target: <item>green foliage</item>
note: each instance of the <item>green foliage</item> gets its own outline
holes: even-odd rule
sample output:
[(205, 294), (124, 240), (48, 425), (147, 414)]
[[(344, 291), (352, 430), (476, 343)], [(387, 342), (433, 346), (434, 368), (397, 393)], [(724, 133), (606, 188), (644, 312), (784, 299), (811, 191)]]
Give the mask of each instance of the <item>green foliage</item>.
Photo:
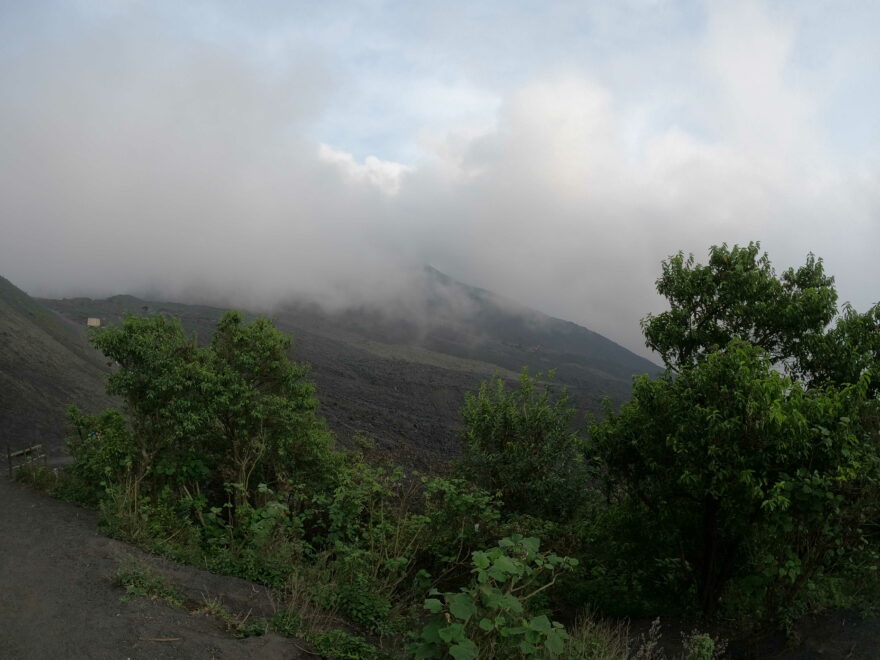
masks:
[(134, 462), (131, 467), (139, 487), (143, 480), (156, 491), (168, 483), (177, 485), (206, 477), (210, 470), (206, 463), (203, 440), (206, 429), (211, 424), (210, 405), (211, 375), (207, 367), (207, 355), (185, 336), (179, 322), (166, 316), (158, 315), (147, 317), (128, 316), (121, 326), (102, 329), (92, 334), (92, 343), (119, 366), (108, 378), (108, 393), (122, 397), (134, 447)]
[(684, 660), (712, 660), (723, 657), (726, 647), (726, 643), (715, 639), (710, 635), (706, 633), (702, 633), (695, 629), (688, 635), (682, 634), (682, 643)]
[(318, 653), (327, 660), (379, 660), (382, 656), (378, 649), (359, 636), (338, 629), (317, 634), (310, 640), (314, 645)]
[(868, 397), (876, 396), (880, 391), (880, 302), (861, 315), (847, 304), (838, 318), (834, 328), (819, 336), (812, 336), (805, 342), (800, 356), (799, 375), (814, 385), (840, 385), (856, 383), (866, 375), (868, 379)]
[(294, 637), (300, 634), (304, 624), (303, 618), (299, 613), (289, 609), (283, 609), (275, 612), (269, 621), (269, 628), (273, 631), (285, 636)]
[(499, 499), (461, 478), (423, 477), (423, 510), (427, 523), (424, 536), (426, 544), (425, 552), (429, 558), (429, 570), (436, 570), (444, 564), (455, 564), (468, 557), (472, 551), (484, 546), (495, 536), (501, 515)]
[(472, 554), (473, 577), (469, 585), (456, 592), (442, 593), (432, 590), (432, 597), (424, 600), (424, 607), (432, 616), (430, 623), (422, 630), (419, 641), (411, 647), (414, 658), (452, 658), (459, 660), (482, 658), (541, 658), (561, 655), (568, 637), (562, 624), (550, 620), (544, 613), (534, 613), (534, 603), (538, 595), (554, 583), (559, 572), (575, 567), (576, 560), (539, 552), (539, 539), (514, 536), (500, 540), (495, 548)]
[[(90, 418), (73, 409), (70, 414), (75, 431), (69, 445), (76, 459), (75, 472), (96, 487), (123, 489), (137, 511), (144, 496), (153, 504), (169, 492), (187, 504), (190, 516), (205, 528), (207, 538), (214, 546), (223, 534), (234, 555), (238, 535), (253, 535), (254, 544), (265, 546), (278, 529), (280, 516), (289, 518), (289, 507), (305, 491), (312, 493), (331, 488), (341, 465), (341, 457), (332, 451), (329, 432), (316, 415), (317, 405), (313, 387), (305, 378), (308, 369), (287, 359), (291, 340), (263, 318), (246, 325), (238, 312), (229, 312), (223, 317), (210, 345), (201, 349), (184, 334), (179, 322), (164, 316), (127, 317), (121, 326), (103, 329), (93, 334), (93, 343), (119, 366), (109, 377), (108, 392), (124, 397), (125, 409)], [(224, 515), (223, 525), (219, 525), (218, 512)], [(218, 534), (217, 525), (229, 528)]]
[(538, 379), (531, 379), (525, 369), (521, 373), (518, 391), (509, 392), (503, 380), (499, 378), (483, 383), (477, 396), (467, 393), (462, 413), (465, 425), (463, 437), (463, 456), (458, 467), (459, 474), (487, 491), (500, 493), (505, 512), (509, 514), (525, 514), (552, 520), (571, 519), (583, 499), (586, 471), (576, 432), (570, 426), (575, 413), (565, 392), (555, 400), (549, 383), (538, 392)]
[[(711, 354), (703, 364), (676, 377), (642, 378), (635, 383), (632, 401), (591, 429), (594, 450), (607, 467), (608, 487), (623, 486), (622, 496), (630, 510), (641, 511), (642, 533), (652, 537), (653, 577), (667, 594), (677, 584), (686, 584), (703, 612), (712, 615), (730, 581), (737, 579), (759, 598), (751, 607), (775, 609), (796, 599), (804, 585), (819, 571), (836, 564), (866, 543), (866, 524), (879, 511), (880, 458), (875, 439), (859, 423), (865, 407), (865, 383), (840, 389), (810, 390), (776, 372), (764, 351), (735, 339), (725, 350)], [(643, 556), (633, 560), (644, 567), (648, 558)]]
[[(658, 350), (671, 369), (657, 379), (637, 378), (631, 401), (592, 427), (590, 453), (603, 467), (612, 510), (603, 515), (596, 545), (606, 558), (602, 568), (611, 582), (628, 586), (653, 606), (695, 608), (710, 616), (721, 607), (735, 615), (775, 617), (796, 611), (821, 580), (850, 571), (868, 557), (872, 522), (880, 512), (880, 455), (877, 432), (878, 402), (872, 395), (871, 348), (876, 338), (866, 318), (847, 312), (832, 332), (823, 332), (835, 309), (836, 294), (820, 263), (811, 257), (805, 266), (776, 278), (765, 254), (759, 258), (757, 243), (745, 248), (713, 248), (705, 268), (679, 255), (667, 261), (657, 289), (670, 299), (671, 310), (644, 322), (648, 345)], [(843, 364), (844, 376), (827, 377), (834, 354), (847, 353), (855, 358)], [(783, 376), (779, 365), (802, 379)], [(635, 529), (650, 545), (630, 534)], [(846, 337), (858, 337), (844, 349)]]
[(66, 441), (74, 461), (69, 471), (79, 485), (71, 494), (81, 503), (96, 506), (104, 491), (130, 474), (137, 460), (137, 447), (124, 417), (118, 410), (109, 410), (94, 416), (86, 415), (74, 406), (68, 408), (68, 420), (73, 431)]
[(658, 315), (648, 315), (642, 323), (647, 345), (659, 353), (667, 367), (678, 370), (693, 366), (712, 352), (722, 349), (734, 339), (741, 339), (765, 350), (773, 362), (784, 361), (797, 354), (801, 345), (822, 331), (835, 315), (837, 297), (832, 278), (825, 275), (822, 262), (809, 255), (805, 264), (797, 269), (792, 268), (777, 276), (766, 254), (760, 254), (760, 243), (751, 243), (745, 247), (721, 245), (710, 248), (707, 265), (696, 264), (693, 257), (679, 253), (663, 263), (661, 276), (657, 281), (657, 291), (668, 299), (670, 309)]
[(136, 596), (143, 596), (154, 599), (160, 599), (174, 607), (181, 607), (185, 599), (180, 591), (148, 567), (142, 564), (133, 561), (129, 561), (121, 566), (114, 575), (114, 582), (126, 590), (126, 600)]
[(258, 318), (247, 326), (239, 312), (229, 312), (220, 321), (206, 354), (212, 377), (210, 408), (212, 425), (207, 446), (217, 458), (217, 476), (227, 483), (239, 484), (235, 491), (237, 500), (243, 504), (251, 499), (254, 485), (263, 484), (272, 489), (286, 489), (304, 485), (311, 490), (323, 490), (332, 484), (335, 468), (329, 433), (316, 416), (317, 405), (314, 386), (306, 380), (308, 367), (290, 361), (287, 354), (291, 345), (290, 338), (277, 330), (268, 319)]
[[(880, 560), (874, 525), (880, 513), (880, 305), (861, 315), (847, 306), (832, 328), (837, 292), (814, 257), (778, 277), (756, 243), (744, 248), (713, 247), (706, 267), (680, 254), (666, 262), (657, 288), (670, 301), (670, 310), (642, 322), (648, 345), (660, 353), (668, 368), (664, 376), (636, 379), (631, 402), (592, 425), (588, 442), (577, 433), (568, 396), (524, 371), (514, 391), (497, 377), (464, 401), (463, 456), (452, 477), (426, 477), (368, 465), (362, 456), (334, 452), (305, 366), (289, 361), (290, 340), (263, 318), (248, 323), (235, 311), (223, 316), (209, 345), (201, 347), (168, 317), (127, 318), (121, 326), (97, 331), (93, 342), (117, 364), (107, 391), (123, 398), (124, 409), (91, 416), (71, 408), (73, 465), (63, 485), (75, 500), (97, 505), (103, 529), (163, 554), (290, 591), (296, 601), (267, 622), (216, 611), (234, 634), (259, 634), (268, 629), (306, 636), (326, 658), (376, 658), (380, 652), (361, 637), (315, 624), (317, 610), (343, 615), (364, 634), (376, 634), (387, 645), (426, 621), (418, 607), (422, 601), (430, 619), (410, 651), (420, 658), (650, 657), (658, 643), (653, 637), (634, 651), (620, 630), (585, 623), (573, 638), (548, 615), (552, 606), (595, 606), (623, 614), (680, 611), (788, 621), (812, 607), (853, 603), (853, 585), (879, 584), (863, 579)], [(713, 638), (696, 633), (684, 640), (687, 657), (708, 659), (721, 653)], [(162, 588), (141, 575), (125, 580), (147, 594)]]

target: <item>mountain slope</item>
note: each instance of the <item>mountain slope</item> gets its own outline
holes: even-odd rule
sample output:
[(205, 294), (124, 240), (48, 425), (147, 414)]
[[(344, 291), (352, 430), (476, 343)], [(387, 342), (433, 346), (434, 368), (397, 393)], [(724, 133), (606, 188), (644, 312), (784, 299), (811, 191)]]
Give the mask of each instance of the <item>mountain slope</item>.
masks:
[(107, 368), (100, 354), (88, 345), (84, 324), (79, 328), (32, 298), (0, 276), (0, 434), (1, 442), (16, 449), (39, 441), (56, 448), (61, 446), (64, 433), (65, 408), (72, 402), (92, 412), (112, 403), (104, 392)]
[[(523, 365), (535, 373), (556, 369), (556, 382), (568, 388), (578, 409), (597, 413), (605, 395), (619, 403), (629, 396), (632, 374), (657, 372), (660, 368), (607, 339), (573, 323), (552, 318), (479, 289), (459, 283), (432, 269), (426, 269), (408, 299), (382, 307), (363, 307), (328, 313), (315, 304), (291, 303), (275, 308), (270, 315), (281, 329), (294, 335), (294, 358), (309, 362), (322, 406), (321, 412), (344, 445), (363, 439), (376, 444), (379, 452), (406, 463), (424, 467), (457, 454), (456, 434), (465, 393), (476, 390), (481, 382), (496, 373), (512, 381)], [(224, 310), (216, 307), (141, 300), (132, 296), (117, 296), (102, 301), (85, 298), (42, 301), (80, 327), (88, 316), (99, 316), (106, 323), (119, 322), (125, 313), (166, 313), (180, 318), (185, 328), (206, 343)]]

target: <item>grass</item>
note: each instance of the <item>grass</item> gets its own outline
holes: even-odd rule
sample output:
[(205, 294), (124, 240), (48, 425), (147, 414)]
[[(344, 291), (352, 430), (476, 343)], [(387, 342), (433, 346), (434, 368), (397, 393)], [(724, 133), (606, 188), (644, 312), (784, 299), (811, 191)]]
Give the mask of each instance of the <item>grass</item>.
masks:
[(184, 597), (181, 591), (169, 583), (162, 577), (146, 566), (131, 560), (120, 566), (114, 577), (114, 583), (124, 588), (126, 592), (125, 600), (130, 600), (136, 596), (141, 596), (156, 600), (160, 600), (176, 608), (182, 608), (184, 604)]
[(273, 632), (292, 638), (299, 638), (310, 642), (322, 657), (328, 660), (378, 660), (385, 657), (380, 650), (361, 637), (330, 625), (339, 621), (333, 615), (316, 607), (308, 597), (302, 585), (293, 580), (286, 591), (279, 596), (283, 606), (278, 608), (271, 617), (253, 616), (252, 612), (236, 613), (226, 607), (219, 596), (204, 596), (201, 604), (186, 599), (182, 590), (171, 583), (146, 564), (130, 558), (120, 566), (114, 576), (114, 584), (126, 590), (122, 600), (128, 601), (136, 597), (142, 597), (163, 602), (172, 607), (186, 610), (192, 615), (212, 617), (219, 622), (227, 633), (236, 638), (244, 638)]

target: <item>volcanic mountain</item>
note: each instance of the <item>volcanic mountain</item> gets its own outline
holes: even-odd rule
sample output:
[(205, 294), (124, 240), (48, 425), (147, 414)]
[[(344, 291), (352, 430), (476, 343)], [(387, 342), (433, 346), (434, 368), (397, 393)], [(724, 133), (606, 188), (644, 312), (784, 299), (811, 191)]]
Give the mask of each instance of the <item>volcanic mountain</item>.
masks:
[(113, 404), (112, 399), (105, 394), (105, 383), (108, 366), (104, 357), (89, 345), (84, 326), (70, 321), (30, 297), (0, 276), (0, 438), (0, 442), (15, 449), (41, 442), (54, 448), (61, 447), (64, 431), (65, 408), (72, 403), (93, 412)]
[[(402, 462), (424, 467), (456, 455), (460, 408), (467, 393), (495, 374), (512, 381), (524, 365), (534, 374), (555, 370), (555, 383), (568, 389), (574, 405), (584, 412), (598, 412), (604, 396), (619, 404), (628, 397), (633, 374), (656, 373), (660, 368), (600, 335), (573, 323), (556, 319), (478, 288), (462, 284), (431, 268), (425, 268), (407, 296), (393, 304), (351, 307), (329, 312), (316, 303), (290, 302), (267, 310), (248, 309), (271, 317), (280, 329), (294, 336), (293, 358), (310, 363), (325, 418), (344, 446), (355, 443)], [(29, 423), (32, 437), (47, 433), (57, 439), (63, 405), (71, 401), (103, 405), (108, 401), (97, 384), (104, 378), (105, 365), (86, 344), (84, 331), (88, 317), (100, 318), (103, 325), (119, 322), (126, 314), (167, 314), (180, 318), (186, 330), (205, 343), (225, 309), (218, 306), (155, 301), (124, 295), (98, 300), (79, 298), (34, 301), (4, 281), (0, 328), (16, 338), (0, 354), (0, 382), (15, 382), (16, 399), (4, 398), (0, 416), (0, 428), (20, 433)], [(27, 365), (44, 364), (39, 373)]]

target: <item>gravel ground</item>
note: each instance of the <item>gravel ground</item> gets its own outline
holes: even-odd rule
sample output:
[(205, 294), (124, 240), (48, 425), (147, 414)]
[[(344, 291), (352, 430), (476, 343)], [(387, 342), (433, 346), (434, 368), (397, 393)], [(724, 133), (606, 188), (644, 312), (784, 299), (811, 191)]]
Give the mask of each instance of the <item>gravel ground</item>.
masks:
[(123, 543), (98, 535), (94, 513), (46, 496), (8, 480), (0, 475), (0, 656), (3, 660), (80, 659), (201, 659), (252, 658), (281, 659), (316, 657), (299, 649), (303, 643), (273, 634), (243, 639), (232, 638), (215, 618), (168, 606), (161, 601), (138, 597), (123, 602), (124, 589), (113, 584), (113, 577), (120, 563), (134, 559), (154, 565), (161, 574), (172, 575), (176, 586), (182, 587), (188, 597), (205, 598), (223, 595), (224, 606), (236, 612), (272, 610), (266, 591), (244, 581), (215, 575), (148, 556)]

